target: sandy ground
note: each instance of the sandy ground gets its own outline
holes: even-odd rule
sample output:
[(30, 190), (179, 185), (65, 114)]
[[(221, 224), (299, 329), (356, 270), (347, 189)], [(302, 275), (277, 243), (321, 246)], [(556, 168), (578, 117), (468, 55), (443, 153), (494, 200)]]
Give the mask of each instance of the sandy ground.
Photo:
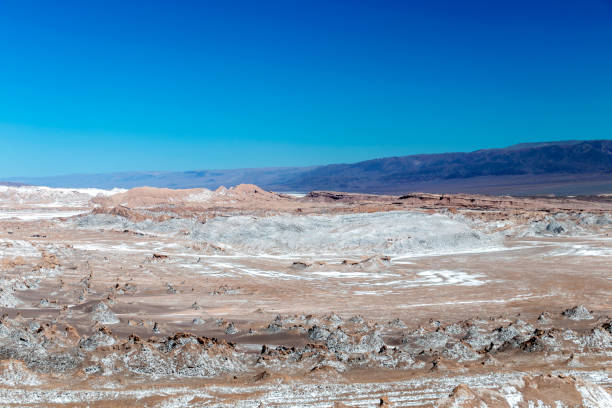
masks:
[[(98, 192), (62, 192), (60, 201), (45, 189), (44, 206), (37, 202), (37, 192), (5, 192), (0, 211), (0, 264), (3, 270), (0, 303), (4, 315), (0, 332), (0, 401), (3, 406), (345, 406), (454, 406), (523, 406), (563, 402), (568, 406), (609, 406), (612, 296), (612, 202), (602, 197), (571, 199), (524, 199), (460, 196), (376, 197), (323, 192), (304, 197), (277, 195), (248, 186), (230, 190), (173, 192), (148, 189), (95, 196)], [(549, 388), (558, 394), (558, 401), (544, 396)]]

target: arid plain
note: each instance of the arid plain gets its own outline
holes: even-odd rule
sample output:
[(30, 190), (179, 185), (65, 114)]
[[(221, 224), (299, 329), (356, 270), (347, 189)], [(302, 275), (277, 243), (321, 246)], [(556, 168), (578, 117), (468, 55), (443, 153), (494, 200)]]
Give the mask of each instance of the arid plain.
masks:
[(612, 310), (612, 196), (519, 198), (466, 195), (409, 194), (402, 196), (381, 196), (327, 192), (276, 194), (249, 184), (232, 188), (179, 190), (145, 188), (105, 191), (0, 186), (0, 303), (3, 315), (0, 327), (0, 406), (180, 407), (185, 406), (269, 407), (282, 406), (411, 406), (504, 407), (611, 406)]

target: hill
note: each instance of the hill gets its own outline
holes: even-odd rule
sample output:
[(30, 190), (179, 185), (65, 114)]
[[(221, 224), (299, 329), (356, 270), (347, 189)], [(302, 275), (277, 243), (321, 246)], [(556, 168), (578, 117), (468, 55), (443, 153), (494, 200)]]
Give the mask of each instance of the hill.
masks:
[(142, 186), (173, 188), (202, 188), (215, 189), (222, 185), (229, 186), (245, 183), (256, 184), (267, 190), (305, 192), (315, 190), (331, 190), (351, 192), (400, 194), (411, 191), (439, 193), (474, 193), (520, 195), (554, 194), (559, 195), (576, 195), (612, 193), (612, 140), (527, 143), (496, 149), (488, 149), (465, 153), (424, 154), (383, 158), (348, 164), (334, 164), (326, 166), (216, 170), (203, 170), (180, 172), (131, 172), (121, 173), (28, 178), (10, 178), (8, 182), (61, 187), (131, 188)]

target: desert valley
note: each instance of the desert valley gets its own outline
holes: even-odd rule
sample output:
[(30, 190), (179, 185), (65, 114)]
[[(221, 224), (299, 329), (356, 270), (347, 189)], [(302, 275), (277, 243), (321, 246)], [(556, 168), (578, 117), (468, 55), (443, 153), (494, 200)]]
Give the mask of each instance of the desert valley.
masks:
[(28, 186), (0, 186), (0, 259), (2, 270), (0, 301), (3, 313), (0, 328), (0, 405), (5, 406), (175, 407), (186, 406), (250, 407), (437, 406), (443, 407), (612, 406), (612, 336), (611, 321), (612, 197), (604, 195), (555, 198), (416, 193), (396, 196), (316, 191), (306, 194), (277, 194), (249, 184), (230, 188), (177, 190), (141, 187), (129, 190), (64, 189)]

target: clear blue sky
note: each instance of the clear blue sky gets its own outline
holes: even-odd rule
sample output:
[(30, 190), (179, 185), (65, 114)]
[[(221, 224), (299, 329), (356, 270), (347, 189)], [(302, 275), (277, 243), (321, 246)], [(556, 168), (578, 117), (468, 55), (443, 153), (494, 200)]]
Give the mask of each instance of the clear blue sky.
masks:
[(464, 151), (530, 141), (610, 138), (612, 129), (612, 4), (611, 0), (497, 1), (357, 1), (262, 1), (39, 1), (0, 1), (0, 177), (106, 172), (130, 170), (164, 170), (311, 165), (426, 152)]

